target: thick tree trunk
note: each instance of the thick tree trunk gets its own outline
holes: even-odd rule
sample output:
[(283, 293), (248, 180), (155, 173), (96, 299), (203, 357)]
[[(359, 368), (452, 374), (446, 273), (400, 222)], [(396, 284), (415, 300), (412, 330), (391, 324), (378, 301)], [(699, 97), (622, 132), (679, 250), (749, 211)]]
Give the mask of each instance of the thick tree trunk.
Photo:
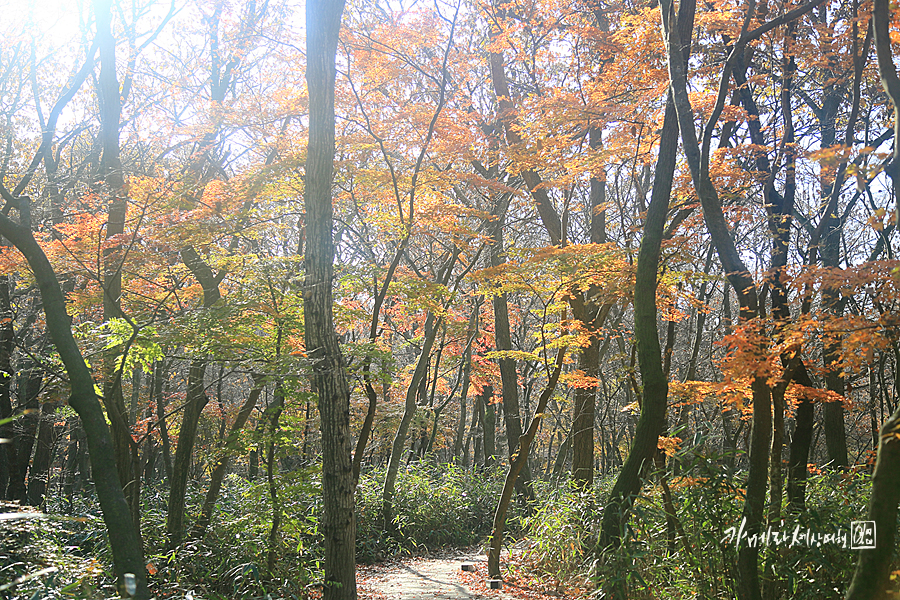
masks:
[(350, 451), (349, 410), (349, 387), (332, 315), (333, 300), (332, 296), (334, 251), (331, 184), (333, 173), (335, 122), (334, 113), (335, 56), (344, 2), (340, 0), (308, 0), (306, 5), (307, 49), (307, 78), (309, 101), (309, 142), (307, 151), (305, 200), (307, 215), (307, 248), (304, 262), (306, 274), (304, 285), (305, 343), (312, 370), (313, 389), (318, 395), (323, 451), (322, 473), (324, 512), (321, 522), (325, 547), (324, 600), (352, 600), (356, 598), (355, 557), (355, 523), (354, 482)]
[[(592, 488), (594, 476), (594, 452), (595, 438), (594, 431), (597, 389), (596, 385), (577, 386), (575, 392), (573, 418), (573, 432), (571, 437), (572, 459), (572, 479), (578, 487), (587, 490)], [(581, 349), (577, 368), (588, 378), (596, 382), (600, 367), (600, 339), (598, 331), (603, 324), (611, 306), (607, 305), (601, 307), (594, 298), (599, 297), (601, 291), (591, 288), (582, 298), (580, 319), (585, 329), (591, 333), (589, 345)], [(590, 241), (593, 245), (607, 242), (605, 209), (606, 195), (606, 184), (605, 179), (592, 174), (590, 181), (591, 224)], [(593, 151), (602, 148), (602, 128), (592, 127), (589, 134), (589, 145)], [(605, 20), (599, 24), (605, 31)]]
[[(594, 446), (594, 431), (596, 386), (585, 387), (579, 386), (575, 388), (572, 435), (572, 479), (579, 488), (590, 489), (593, 484)], [(587, 377), (595, 379), (599, 368), (599, 361), (600, 339), (592, 335), (588, 346), (582, 348), (578, 360), (577, 369)]]
[[(833, 467), (845, 469), (849, 464), (844, 418), (843, 401), (825, 402), (823, 408), (823, 429), (825, 436), (828, 463)], [(835, 214), (837, 207), (826, 210), (821, 253), (823, 267), (839, 268), (840, 244), (842, 233), (842, 225)], [(835, 366), (839, 360), (841, 350), (839, 342), (825, 342), (822, 358), (825, 371), (824, 379), (827, 389), (841, 396), (845, 394), (844, 375), (841, 369)], [(843, 310), (840, 291), (829, 288), (822, 291), (822, 307), (836, 317), (840, 317)]]
[(482, 401), (480, 404), (482, 411), (480, 416), (482, 421), (483, 429), (483, 436), (484, 464), (485, 468), (489, 468), (494, 465), (497, 457), (496, 446), (496, 405), (492, 402), (494, 392), (492, 386), (489, 385), (484, 387), (482, 395)]
[[(791, 438), (788, 466), (787, 499), (789, 512), (800, 513), (805, 509), (805, 494), (808, 471), (809, 455), (812, 441), (814, 422), (814, 405), (811, 399), (804, 395), (800, 398), (795, 414), (794, 428)], [(805, 366), (801, 361), (794, 376), (796, 381), (802, 385), (809, 387), (813, 386)]]
[(875, 522), (875, 539), (855, 539), (854, 542), (861, 542), (872, 547), (860, 551), (856, 569), (846, 596), (846, 600), (880, 600), (894, 597), (888, 590), (897, 526), (898, 501), (900, 503), (900, 410), (897, 410), (881, 428), (878, 452), (875, 469), (872, 479), (872, 490), (868, 512), (868, 520)]

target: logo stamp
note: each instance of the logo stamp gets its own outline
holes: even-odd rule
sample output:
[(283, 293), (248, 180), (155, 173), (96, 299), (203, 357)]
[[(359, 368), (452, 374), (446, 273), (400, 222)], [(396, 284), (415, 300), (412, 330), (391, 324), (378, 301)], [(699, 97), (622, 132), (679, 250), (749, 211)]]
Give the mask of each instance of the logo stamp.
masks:
[(876, 523), (873, 521), (853, 521), (851, 524), (851, 549), (874, 549), (876, 546)]

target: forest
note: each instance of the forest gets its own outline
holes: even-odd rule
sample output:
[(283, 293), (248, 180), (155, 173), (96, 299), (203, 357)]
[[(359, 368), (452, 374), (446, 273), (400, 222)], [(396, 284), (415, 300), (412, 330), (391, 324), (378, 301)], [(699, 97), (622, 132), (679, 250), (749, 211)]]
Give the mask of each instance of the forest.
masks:
[(174, 0), (7, 0), (0, 31), (0, 598), (375, 599), (363, 586), (367, 566), (451, 548), (477, 548), (490, 580), (532, 581), (545, 597), (776, 600), (790, 598), (888, 599), (900, 595), (897, 510), (900, 499), (900, 98), (900, 8), (886, 0)]

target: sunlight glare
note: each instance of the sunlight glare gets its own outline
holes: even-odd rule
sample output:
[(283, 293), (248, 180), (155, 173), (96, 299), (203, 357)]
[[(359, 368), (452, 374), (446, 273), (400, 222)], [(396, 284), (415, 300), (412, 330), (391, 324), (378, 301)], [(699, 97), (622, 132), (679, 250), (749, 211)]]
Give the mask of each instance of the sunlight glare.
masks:
[(84, 0), (0, 0), (0, 10), (4, 16), (2, 30), (6, 34), (27, 33), (54, 46), (66, 43), (79, 37), (86, 13), (90, 10), (90, 3)]

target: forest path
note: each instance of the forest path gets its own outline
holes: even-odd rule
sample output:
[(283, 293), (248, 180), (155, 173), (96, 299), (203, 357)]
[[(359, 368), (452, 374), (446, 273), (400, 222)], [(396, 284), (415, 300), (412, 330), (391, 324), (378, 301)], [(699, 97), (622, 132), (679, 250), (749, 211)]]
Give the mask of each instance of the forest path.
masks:
[[(410, 558), (399, 562), (360, 568), (359, 589), (360, 598), (368, 600), (478, 600), (486, 598), (496, 598), (500, 600), (510, 600), (515, 598), (501, 591), (483, 589), (483, 585), (475, 585), (479, 574), (486, 572), (486, 556), (470, 551), (460, 552), (439, 558)], [(463, 563), (472, 563), (479, 573), (465, 573), (461, 569)]]

